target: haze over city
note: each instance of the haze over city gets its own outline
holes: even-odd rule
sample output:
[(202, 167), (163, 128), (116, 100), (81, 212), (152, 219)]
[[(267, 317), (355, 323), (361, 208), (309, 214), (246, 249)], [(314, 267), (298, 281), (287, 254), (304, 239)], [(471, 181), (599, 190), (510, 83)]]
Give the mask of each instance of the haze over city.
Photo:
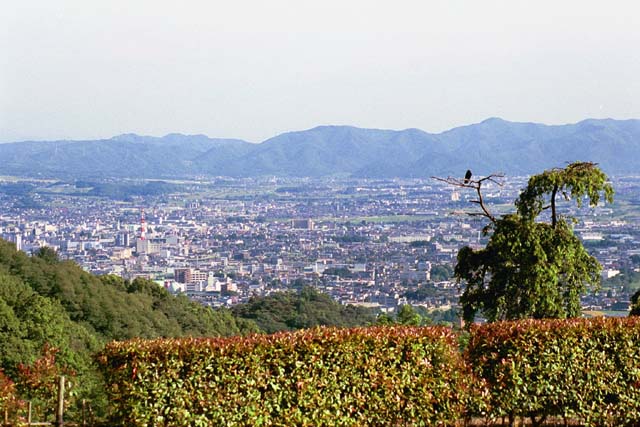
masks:
[(235, 138), (258, 142), (282, 132), (309, 128), (322, 124), (343, 124), (374, 128), (420, 128), (433, 133), (496, 116), (515, 121), (530, 121), (551, 124), (572, 123), (587, 118), (640, 118), (640, 62), (637, 18), (640, 7), (633, 1), (600, 2), (594, 1), (455, 1), (439, 2), (405, 1), (386, 3), (360, 0), (311, 2), (292, 1), (184, 2), (133, 1), (90, 2), (70, 0), (54, 2), (36, 0), (5, 3), (0, 20), (0, 141), (106, 138), (128, 132), (158, 136), (173, 132)]

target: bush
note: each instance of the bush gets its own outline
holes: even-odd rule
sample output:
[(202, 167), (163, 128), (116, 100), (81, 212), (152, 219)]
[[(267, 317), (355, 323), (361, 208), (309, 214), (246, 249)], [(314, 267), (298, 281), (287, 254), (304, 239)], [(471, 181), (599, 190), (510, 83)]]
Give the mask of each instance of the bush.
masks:
[(278, 425), (321, 426), (379, 426), (398, 425), (402, 422), (412, 425), (451, 424), (463, 417), (473, 388), (459, 351), (456, 334), (447, 328), (388, 327), (350, 329), (317, 328), (298, 332), (235, 338), (140, 340), (110, 343), (97, 359), (106, 377), (114, 410), (112, 423), (122, 425), (204, 426), (209, 425), (265, 426)]
[(457, 334), (447, 328), (402, 326), (347, 329), (319, 328), (295, 332), (232, 338), (140, 340), (110, 343), (97, 358), (105, 377), (114, 409), (112, 423), (122, 425), (204, 426), (209, 425), (260, 426), (342, 426), (451, 425), (472, 417), (507, 418), (530, 417), (534, 426), (551, 417), (562, 417), (579, 421), (586, 426), (634, 426), (640, 419), (640, 318), (628, 318), (512, 321), (472, 326), (469, 333)]
[(471, 336), (466, 356), (475, 373), (486, 381), (490, 391), (488, 402), (490, 414), (495, 417), (507, 416), (511, 418), (518, 416), (531, 417), (534, 426), (550, 416), (581, 418), (586, 425), (635, 425), (640, 419), (640, 319), (630, 318), (597, 318), (593, 319), (550, 320), (529, 320), (495, 323), (471, 327)]
[(15, 422), (16, 415), (16, 411), (23, 406), (23, 402), (19, 399), (14, 382), (0, 370), (0, 413), (3, 418), (6, 410), (7, 417), (11, 420)]

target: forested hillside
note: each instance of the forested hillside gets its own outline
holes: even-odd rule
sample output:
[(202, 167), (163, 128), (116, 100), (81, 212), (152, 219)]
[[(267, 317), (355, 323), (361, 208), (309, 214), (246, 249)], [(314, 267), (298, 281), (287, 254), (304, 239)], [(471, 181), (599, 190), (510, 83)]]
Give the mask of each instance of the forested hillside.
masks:
[(304, 328), (318, 325), (351, 326), (368, 324), (375, 321), (375, 314), (364, 309), (341, 306), (329, 297), (310, 288), (305, 288), (299, 293), (288, 293), (253, 299), (249, 304), (237, 306), (233, 312), (227, 309), (212, 309), (193, 302), (183, 295), (173, 295), (149, 280), (139, 278), (131, 281), (115, 276), (94, 276), (84, 271), (72, 261), (61, 261), (53, 250), (45, 247), (32, 256), (17, 250), (13, 244), (0, 239), (0, 383), (5, 375), (18, 385), (19, 392), (24, 396), (33, 396), (32, 381), (24, 375), (36, 375), (37, 366), (45, 366), (50, 359), (55, 365), (48, 368), (47, 374), (67, 372), (77, 378), (76, 396), (92, 400), (98, 408), (104, 402), (103, 386), (93, 364), (93, 357), (108, 341), (141, 338), (196, 336), (228, 336)]
[(29, 381), (24, 378), (25, 367), (55, 354), (56, 370), (71, 372), (79, 379), (75, 394), (94, 400), (100, 400), (101, 386), (92, 362), (93, 355), (109, 341), (137, 337), (220, 336), (238, 335), (259, 331), (254, 322), (234, 318), (229, 310), (213, 310), (192, 302), (183, 296), (175, 297), (154, 283), (140, 278), (130, 282), (114, 276), (97, 277), (85, 272), (76, 264), (70, 261), (59, 261), (54, 251), (45, 248), (32, 257), (15, 249), (12, 244), (0, 239), (0, 370), (23, 387), (21, 392), (28, 395), (34, 390), (27, 390)]

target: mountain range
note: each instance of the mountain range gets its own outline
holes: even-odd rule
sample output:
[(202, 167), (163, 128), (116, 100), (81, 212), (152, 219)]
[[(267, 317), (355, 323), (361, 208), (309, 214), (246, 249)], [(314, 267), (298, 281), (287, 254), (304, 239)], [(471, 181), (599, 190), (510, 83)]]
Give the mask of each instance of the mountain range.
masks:
[(607, 174), (630, 174), (640, 172), (640, 120), (588, 119), (574, 124), (558, 125), (512, 122), (497, 118), (490, 118), (480, 123), (459, 127), (437, 134), (416, 129), (396, 130), (365, 129), (348, 126), (319, 126), (308, 130), (284, 133), (257, 144), (235, 139), (210, 138), (203, 135), (168, 134), (164, 138), (126, 134), (103, 140), (73, 141), (28, 141), (0, 144), (0, 175), (75, 178), (127, 177), (136, 178), (171, 178), (201, 176), (253, 177), (260, 176), (304, 177), (344, 176), (368, 178), (417, 177), (460, 175), (468, 168), (476, 174), (502, 172), (511, 175), (526, 175), (579, 160), (596, 162)]

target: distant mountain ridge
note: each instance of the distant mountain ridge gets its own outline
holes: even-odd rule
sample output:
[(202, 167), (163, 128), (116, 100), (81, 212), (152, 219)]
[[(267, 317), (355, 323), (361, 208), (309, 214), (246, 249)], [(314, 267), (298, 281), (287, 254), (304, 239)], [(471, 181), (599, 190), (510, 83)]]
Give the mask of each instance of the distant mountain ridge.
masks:
[(578, 160), (597, 162), (607, 174), (627, 174), (640, 172), (640, 120), (588, 119), (574, 124), (558, 125), (512, 122), (497, 118), (490, 118), (479, 123), (455, 128), (438, 134), (429, 133), (418, 129), (394, 130), (365, 129), (348, 126), (319, 126), (308, 130), (283, 133), (258, 144), (236, 139), (210, 138), (204, 135), (185, 135), (174, 133), (159, 137), (124, 134), (109, 139), (82, 141), (34, 141), (0, 144), (0, 175), (97, 178), (104, 177), (159, 178), (191, 177), (199, 175), (241, 177), (272, 176), (305, 177), (344, 176), (378, 178), (401, 177), (428, 177), (434, 175), (457, 175), (469, 168), (475, 173), (486, 174), (498, 171), (511, 175), (525, 175)]

